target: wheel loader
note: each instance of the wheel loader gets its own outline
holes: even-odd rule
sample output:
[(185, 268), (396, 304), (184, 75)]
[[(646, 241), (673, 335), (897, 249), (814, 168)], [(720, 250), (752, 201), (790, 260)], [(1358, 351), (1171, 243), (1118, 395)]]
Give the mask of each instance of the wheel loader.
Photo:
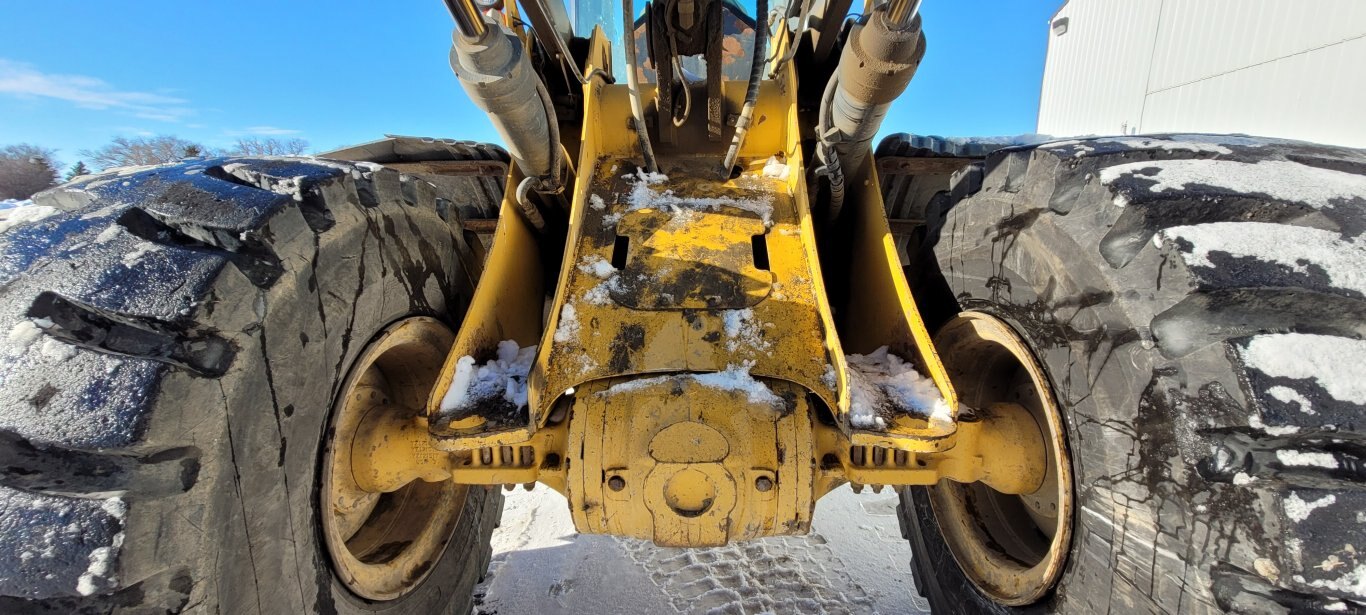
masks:
[(1346, 148), (1244, 136), (1134, 135), (1012, 145), (899, 134), (871, 143), (928, 50), (917, 1), (767, 0), (578, 1), (570, 9), (557, 0), (444, 0), (455, 26), (449, 64), (469, 97), (499, 132), (504, 145), (399, 136), (310, 158), (198, 158), (171, 165), (108, 170), (47, 191), (0, 235), (0, 439), (0, 612), (467, 613), (488, 564), (505, 488), (543, 484), (566, 496), (576, 529), (689, 549), (810, 532), (815, 501), (839, 487), (895, 491), (912, 562), (897, 562), (937, 613), (1362, 612), (1366, 607), (1363, 435), (1366, 371), (1366, 152)]

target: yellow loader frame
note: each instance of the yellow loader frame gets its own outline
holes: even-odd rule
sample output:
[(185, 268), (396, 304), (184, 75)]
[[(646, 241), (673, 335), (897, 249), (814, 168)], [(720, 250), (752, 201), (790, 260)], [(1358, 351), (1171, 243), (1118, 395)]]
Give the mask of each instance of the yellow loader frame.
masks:
[[(984, 483), (1003, 493), (1029, 493), (1041, 486), (1045, 464), (1044, 440), (1035, 421), (1018, 406), (979, 409), (959, 418), (957, 396), (917, 309), (894, 246), (872, 164), (848, 171), (851, 250), (822, 264), (808, 195), (796, 97), (798, 76), (789, 62), (762, 85), (753, 122), (731, 179), (714, 179), (715, 156), (662, 152), (658, 164), (669, 180), (632, 172), (639, 153), (625, 85), (609, 85), (596, 75), (584, 87), (582, 124), (566, 242), (552, 302), (546, 302), (545, 241), (523, 217), (512, 191), (505, 197), (491, 249), (470, 307), (429, 402), (429, 419), (418, 424), (378, 424), (360, 432), (371, 459), (357, 479), (380, 490), (418, 478), (478, 485), (545, 484), (567, 496), (578, 531), (637, 537), (672, 546), (707, 546), (764, 536), (807, 532), (816, 500), (838, 486), (931, 485), (942, 479)], [(955, 416), (935, 421), (904, 414), (886, 416), (886, 429), (857, 428), (851, 423), (847, 353), (868, 354), (884, 345), (931, 378)], [(486, 361), (504, 339), (538, 348), (524, 417), (442, 416), (440, 406), (462, 356)], [(767, 198), (772, 210), (747, 212), (727, 207), (690, 211), (682, 223), (668, 205), (669, 196), (722, 202)], [(709, 378), (740, 374), (762, 384), (769, 397), (709, 382)], [(824, 278), (846, 276), (851, 286), (846, 305), (830, 306)], [(598, 29), (592, 37), (587, 75), (608, 62), (608, 44)], [(739, 108), (743, 92), (733, 86), (725, 92), (731, 108)], [(656, 206), (641, 206), (631, 193), (650, 190)], [(507, 186), (522, 180), (514, 165)]]

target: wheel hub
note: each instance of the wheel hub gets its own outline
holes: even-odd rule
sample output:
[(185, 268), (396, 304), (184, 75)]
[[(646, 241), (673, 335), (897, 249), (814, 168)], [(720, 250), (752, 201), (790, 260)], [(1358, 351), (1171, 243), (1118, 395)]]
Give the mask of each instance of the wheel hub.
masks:
[(942, 535), (965, 575), (986, 595), (1005, 605), (1016, 606), (1034, 603), (1047, 594), (1061, 574), (1070, 545), (1073, 507), (1071, 467), (1066, 445), (1065, 424), (1045, 372), (1026, 344), (1005, 322), (984, 313), (965, 312), (943, 327), (935, 338), (939, 352), (965, 406), (976, 408), (1010, 406), (1028, 411), (1043, 434), (1046, 459), (1044, 476), (1036, 491), (1015, 495), (1001, 493), (982, 483), (962, 484), (944, 480), (929, 489), (930, 500)]
[(417, 587), (444, 552), (461, 515), (468, 487), (449, 480), (449, 472), (407, 472), (397, 479), (379, 452), (386, 450), (372, 440), (376, 424), (413, 424), (425, 416), (425, 404), (454, 336), (444, 324), (427, 317), (409, 318), (389, 327), (367, 346), (355, 363), (337, 399), (324, 446), (319, 508), (326, 545), (338, 578), (357, 596), (377, 601), (398, 599)]

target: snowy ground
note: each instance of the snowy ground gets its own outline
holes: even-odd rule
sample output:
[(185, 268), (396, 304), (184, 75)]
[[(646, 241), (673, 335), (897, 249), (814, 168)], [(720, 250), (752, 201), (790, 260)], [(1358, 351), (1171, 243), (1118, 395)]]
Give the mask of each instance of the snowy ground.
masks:
[(914, 589), (909, 566), (910, 546), (901, 538), (895, 514), (896, 496), (890, 491), (857, 495), (845, 487), (818, 502), (813, 530), (809, 536), (771, 538), (714, 549), (664, 549), (645, 542), (575, 533), (564, 497), (541, 485), (535, 491), (507, 493), (502, 525), (493, 535), (494, 556), (487, 579), (476, 591), (476, 615), (576, 613), (615, 614), (638, 613), (928, 613), (928, 606)]

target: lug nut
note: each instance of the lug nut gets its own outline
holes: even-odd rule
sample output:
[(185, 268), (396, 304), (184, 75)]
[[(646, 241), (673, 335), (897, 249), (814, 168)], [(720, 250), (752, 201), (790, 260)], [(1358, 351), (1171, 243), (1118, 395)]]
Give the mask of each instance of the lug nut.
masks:
[(773, 480), (766, 476), (759, 476), (755, 482), (755, 488), (761, 492), (769, 492), (774, 486)]
[(624, 489), (626, 482), (621, 476), (611, 476), (608, 481), (608, 487), (614, 491), (620, 491)]

